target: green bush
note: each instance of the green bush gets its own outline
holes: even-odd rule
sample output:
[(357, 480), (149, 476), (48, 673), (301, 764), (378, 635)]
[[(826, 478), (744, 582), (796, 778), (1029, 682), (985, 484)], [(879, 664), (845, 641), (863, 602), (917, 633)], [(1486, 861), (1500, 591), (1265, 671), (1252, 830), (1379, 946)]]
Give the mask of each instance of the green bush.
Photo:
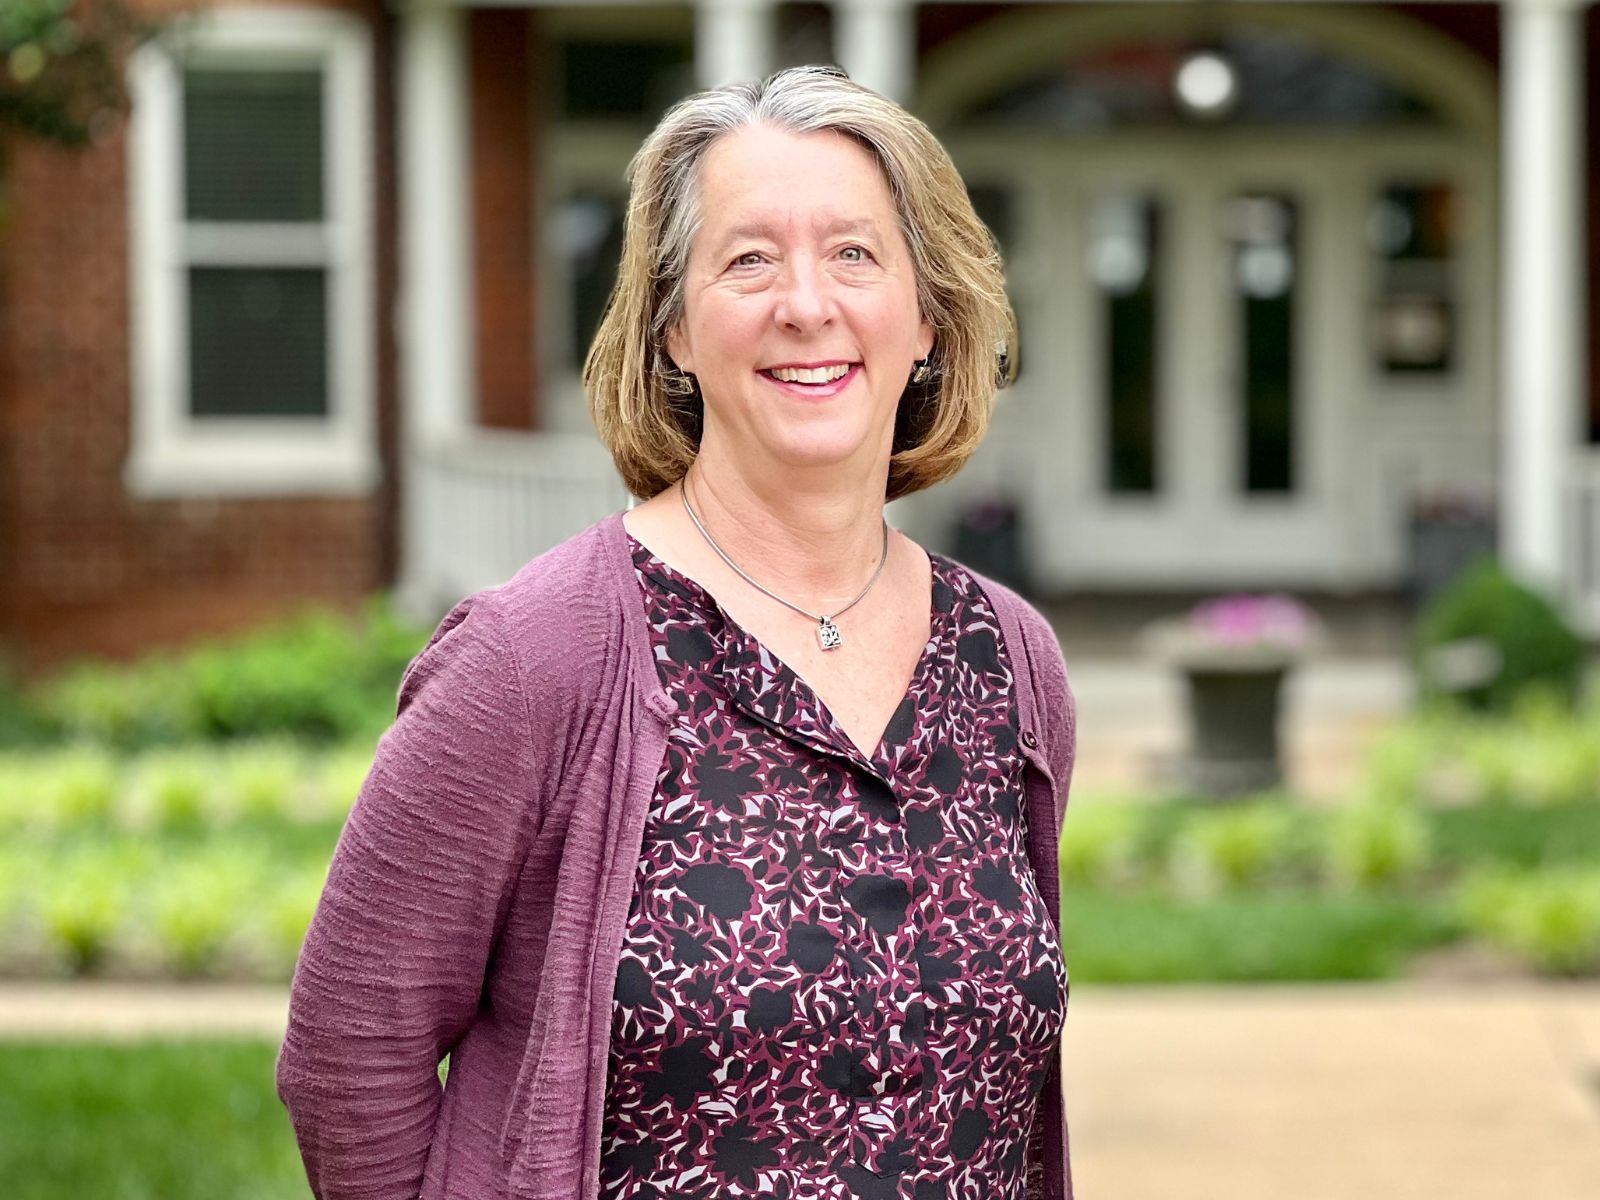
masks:
[(1184, 822), (1173, 841), (1169, 855), (1169, 885), (1184, 896), (1203, 897), (1270, 882), (1290, 869), (1297, 860), (1295, 818), (1288, 806), (1278, 799), (1254, 799), (1215, 811), (1196, 811)]
[(1524, 957), (1543, 972), (1573, 976), (1600, 969), (1600, 866), (1585, 864), (1520, 871), (1494, 867), (1470, 874), (1458, 887), (1457, 900), (1462, 917), (1473, 932)]
[(1425, 818), (1411, 803), (1400, 803), (1378, 796), (1367, 796), (1334, 812), (1328, 821), (1325, 833), (1325, 869), (1328, 878), (1338, 886), (1355, 889), (1395, 886), (1412, 882), (1430, 862), (1431, 828)]
[[(1509, 712), (1518, 694), (1532, 684), (1551, 688), (1570, 709), (1580, 702), (1585, 658), (1585, 645), (1547, 598), (1508, 574), (1491, 556), (1484, 556), (1425, 606), (1418, 618), (1413, 656), (1424, 706), (1459, 703), (1479, 712)], [(1458, 657), (1462, 648), (1473, 652), (1467, 661)], [(1480, 664), (1475, 661), (1481, 652), (1490, 657)]]
[(148, 926), (159, 946), (163, 963), (172, 974), (182, 977), (222, 974), (227, 966), (226, 954), (231, 944), (240, 941), (246, 913), (255, 906), (271, 874), (271, 865), (261, 853), (227, 843), (174, 859), (153, 882), (147, 897)]
[(290, 741), (283, 739), (263, 739), (231, 745), (222, 755), (221, 806), (218, 816), (223, 819), (271, 820), (284, 818), (302, 806), (301, 794), (304, 784), (304, 754)]
[(290, 978), (307, 931), (325, 885), (329, 863), (319, 863), (289, 873), (277, 880), (267, 893), (253, 920), (255, 934), (252, 941), (259, 951), (263, 973), (272, 978), (286, 980)]
[(44, 881), (38, 902), (39, 916), (49, 948), (70, 974), (92, 973), (102, 967), (124, 927), (136, 884), (148, 874), (150, 856), (147, 849), (136, 844), (91, 844), (58, 855)]
[(284, 735), (315, 744), (374, 738), (392, 723), (399, 681), (406, 666), (424, 645), (431, 630), (403, 622), (392, 611), (386, 594), (370, 597), (359, 620), (327, 609), (308, 608), (246, 636), (199, 645), (181, 653), (156, 653), (130, 665), (86, 661), (70, 665), (26, 693), (33, 741), (84, 739), (126, 750), (176, 742)]
[(1097, 797), (1091, 802), (1076, 801), (1071, 805), (1071, 818), (1064, 821), (1060, 852), (1060, 868), (1064, 879), (1070, 883), (1082, 883), (1100, 887), (1126, 886), (1136, 881), (1141, 873), (1140, 839), (1148, 820), (1144, 805), (1131, 799)]
[(194, 832), (215, 822), (219, 806), (219, 781), (215, 753), (202, 747), (176, 747), (148, 752), (134, 760), (124, 792), (118, 821), (122, 828), (142, 832)]

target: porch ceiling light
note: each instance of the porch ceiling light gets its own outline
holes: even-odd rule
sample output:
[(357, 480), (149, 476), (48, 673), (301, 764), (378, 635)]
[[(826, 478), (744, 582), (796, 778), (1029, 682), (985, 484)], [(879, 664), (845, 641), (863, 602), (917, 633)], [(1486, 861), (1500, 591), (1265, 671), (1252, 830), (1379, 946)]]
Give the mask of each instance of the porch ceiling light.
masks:
[(1184, 109), (1201, 118), (1214, 119), (1227, 114), (1237, 102), (1239, 88), (1237, 72), (1232, 63), (1220, 54), (1207, 49), (1189, 54), (1179, 67), (1174, 78), (1174, 92), (1179, 103)]

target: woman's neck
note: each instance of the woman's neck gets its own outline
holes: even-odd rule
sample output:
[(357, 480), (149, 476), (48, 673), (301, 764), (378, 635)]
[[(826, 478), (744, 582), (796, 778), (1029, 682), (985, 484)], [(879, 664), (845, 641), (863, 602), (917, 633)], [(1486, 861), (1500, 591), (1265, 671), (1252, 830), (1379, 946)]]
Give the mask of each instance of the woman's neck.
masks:
[(884, 477), (873, 480), (833, 477), (824, 482), (821, 471), (809, 479), (754, 478), (733, 464), (702, 452), (679, 487), (686, 488), (689, 504), (718, 547), (747, 574), (780, 595), (806, 606), (808, 601), (822, 611), (854, 599), (877, 568), (883, 545)]

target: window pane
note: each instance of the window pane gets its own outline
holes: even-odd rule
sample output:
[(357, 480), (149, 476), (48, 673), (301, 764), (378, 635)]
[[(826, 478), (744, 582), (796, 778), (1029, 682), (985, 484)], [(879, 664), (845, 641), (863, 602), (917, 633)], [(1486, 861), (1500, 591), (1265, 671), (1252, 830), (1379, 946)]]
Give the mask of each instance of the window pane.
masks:
[(1417, 183), (1392, 183), (1383, 188), (1368, 214), (1367, 229), (1368, 244), (1379, 257), (1379, 288), (1372, 317), (1373, 354), (1380, 369), (1389, 374), (1444, 374), (1452, 369), (1455, 347), (1455, 318), (1454, 271), (1462, 217), (1462, 195), (1446, 180)]
[(563, 44), (563, 81), (562, 112), (570, 118), (640, 118), (653, 122), (673, 102), (694, 90), (693, 53), (691, 45), (670, 41), (610, 42), (573, 41)]
[(1117, 193), (1099, 197), (1093, 208), (1088, 269), (1104, 304), (1104, 368), (1107, 442), (1105, 448), (1107, 489), (1115, 493), (1147, 493), (1156, 491), (1157, 400), (1160, 212), (1154, 196)]
[(323, 219), (323, 75), (319, 69), (234, 70), (190, 68), (184, 75), (186, 213), (193, 220), (313, 221)]
[(625, 197), (591, 190), (572, 193), (557, 209), (555, 235), (558, 254), (566, 261), (566, 276), (570, 282), (571, 336), (569, 351), (574, 368), (582, 364), (605, 309), (620, 263)]
[(328, 414), (326, 272), (319, 268), (202, 268), (190, 269), (190, 410), (193, 416), (322, 416)]
[(1290, 196), (1249, 193), (1236, 195), (1226, 202), (1223, 227), (1231, 242), (1232, 282), (1239, 310), (1244, 393), (1242, 401), (1245, 477), (1240, 483), (1246, 492), (1290, 492), (1295, 486), (1293, 453), (1295, 413), (1293, 349), (1297, 274), (1297, 201)]

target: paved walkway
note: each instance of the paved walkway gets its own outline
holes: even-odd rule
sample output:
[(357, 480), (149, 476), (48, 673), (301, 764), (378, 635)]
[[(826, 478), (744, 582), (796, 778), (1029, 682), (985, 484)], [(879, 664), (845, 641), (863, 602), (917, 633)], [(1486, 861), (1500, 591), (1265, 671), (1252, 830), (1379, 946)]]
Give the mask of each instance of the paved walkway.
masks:
[[(1594, 1200), (1600, 1196), (1600, 985), (1482, 982), (1252, 986), (1075, 987), (1064, 1048), (1075, 1179), (1080, 1200)], [(0, 1037), (244, 1035), (281, 1037), (286, 1002), (282, 990), (236, 987), (41, 986), (0, 984)]]

